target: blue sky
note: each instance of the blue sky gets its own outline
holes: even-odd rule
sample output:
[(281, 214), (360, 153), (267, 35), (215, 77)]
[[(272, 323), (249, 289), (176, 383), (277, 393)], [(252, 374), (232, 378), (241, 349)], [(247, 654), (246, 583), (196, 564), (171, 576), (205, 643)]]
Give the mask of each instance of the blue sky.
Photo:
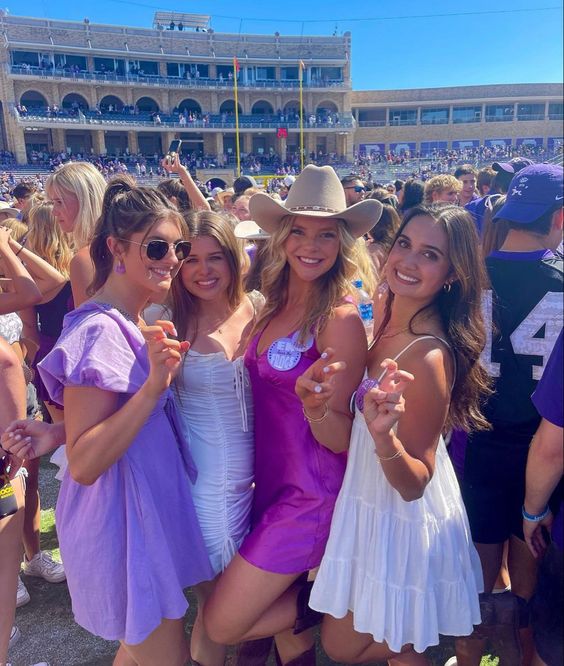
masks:
[(26, 0), (23, 6), (10, 0), (5, 6), (11, 14), (77, 20), (87, 17), (93, 22), (151, 27), (154, 10), (211, 14), (213, 29), (222, 32), (301, 34), (340, 34), (348, 30), (352, 33), (353, 89), (385, 89), (499, 83), (563, 82), (562, 0), (474, 0), (470, 3), (435, 0), (428, 2), (417, 0), (376, 0), (365, 5), (361, 2), (350, 3), (334, 0), (284, 0), (280, 2), (235, 2), (231, 0), (217, 0), (204, 6), (189, 0), (110, 0), (69, 4), (68, 0)]

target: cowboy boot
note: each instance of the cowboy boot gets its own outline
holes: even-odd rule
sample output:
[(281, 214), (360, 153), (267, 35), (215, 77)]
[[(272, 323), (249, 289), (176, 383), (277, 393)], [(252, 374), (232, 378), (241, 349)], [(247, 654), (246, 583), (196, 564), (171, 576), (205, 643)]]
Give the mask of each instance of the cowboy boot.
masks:
[(500, 666), (513, 666), (521, 663), (522, 653), (519, 629), (528, 626), (527, 601), (509, 592), (497, 594), (480, 594), (480, 605), (483, 621), (478, 631), (481, 635), (490, 639), (494, 653), (500, 657)]
[(293, 630), (293, 633), (296, 635), (321, 623), (324, 614), (314, 610), (309, 605), (309, 601), (313, 585), (313, 581), (305, 581), (298, 594), (297, 601), (297, 615)]
[(273, 642), (273, 636), (255, 640), (240, 643), (237, 647), (236, 656), (236, 666), (265, 666), (268, 660)]
[(283, 665), (278, 653), (278, 651), (275, 646), (275, 654), (276, 662), (277, 666), (316, 666), (316, 649), (314, 644), (310, 649), (306, 650), (305, 652)]

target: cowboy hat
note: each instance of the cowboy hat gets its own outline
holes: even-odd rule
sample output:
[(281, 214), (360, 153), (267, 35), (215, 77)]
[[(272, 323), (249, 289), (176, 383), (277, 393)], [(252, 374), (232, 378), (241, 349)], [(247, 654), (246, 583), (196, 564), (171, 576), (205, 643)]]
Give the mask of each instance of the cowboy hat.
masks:
[(0, 201), (0, 213), (9, 217), (18, 218), (20, 214), (19, 210), (12, 207), (8, 202)]
[(364, 200), (347, 208), (344, 190), (334, 169), (329, 166), (318, 167), (313, 165), (308, 165), (295, 180), (284, 203), (278, 202), (266, 194), (258, 193), (252, 196), (249, 202), (249, 208), (252, 219), (266, 232), (271, 233), (275, 231), (283, 217), (290, 215), (318, 217), (322, 219), (339, 218), (344, 220), (353, 236), (360, 238), (377, 224), (382, 212), (382, 204), (375, 200)]
[(264, 240), (270, 237), (268, 233), (259, 227), (257, 223), (251, 220), (240, 221), (235, 227), (234, 232), (235, 236), (240, 239), (251, 240)]

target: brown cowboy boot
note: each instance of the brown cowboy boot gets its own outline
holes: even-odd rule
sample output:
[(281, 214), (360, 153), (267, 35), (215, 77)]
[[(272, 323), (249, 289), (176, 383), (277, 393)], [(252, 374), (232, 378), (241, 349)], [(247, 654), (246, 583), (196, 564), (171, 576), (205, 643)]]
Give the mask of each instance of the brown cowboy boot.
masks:
[(275, 649), (275, 653), (276, 661), (277, 666), (316, 666), (316, 649), (314, 644), (310, 649), (283, 665), (278, 653), (278, 649)]
[(497, 594), (480, 594), (480, 606), (482, 617), (482, 623), (477, 629), (477, 635), (489, 639), (492, 645), (494, 653), (499, 656), (500, 662), (499, 666), (514, 666), (521, 663), (522, 653), (519, 629), (528, 626), (528, 608), (525, 600), (509, 592)]
[(265, 666), (268, 660), (271, 650), (273, 642), (273, 637), (264, 638), (241, 643), (237, 646), (236, 657), (236, 666)]

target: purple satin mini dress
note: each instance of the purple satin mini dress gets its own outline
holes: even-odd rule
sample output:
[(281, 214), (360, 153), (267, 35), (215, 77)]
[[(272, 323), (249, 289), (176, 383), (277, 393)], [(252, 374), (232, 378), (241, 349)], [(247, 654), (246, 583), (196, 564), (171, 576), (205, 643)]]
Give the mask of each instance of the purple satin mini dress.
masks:
[(260, 333), (252, 340), (245, 357), (245, 363), (250, 376), (255, 410), (255, 490), (250, 533), (244, 541), (239, 551), (242, 557), (255, 566), (270, 572), (283, 574), (302, 573), (319, 565), (327, 542), (335, 502), (341, 486), (346, 465), (346, 453), (335, 454), (315, 439), (303, 414), (301, 402), (295, 392), (296, 379), (320, 357), (313, 338), (306, 344), (299, 346), (296, 335), (276, 341), (261, 354), (257, 353)]

